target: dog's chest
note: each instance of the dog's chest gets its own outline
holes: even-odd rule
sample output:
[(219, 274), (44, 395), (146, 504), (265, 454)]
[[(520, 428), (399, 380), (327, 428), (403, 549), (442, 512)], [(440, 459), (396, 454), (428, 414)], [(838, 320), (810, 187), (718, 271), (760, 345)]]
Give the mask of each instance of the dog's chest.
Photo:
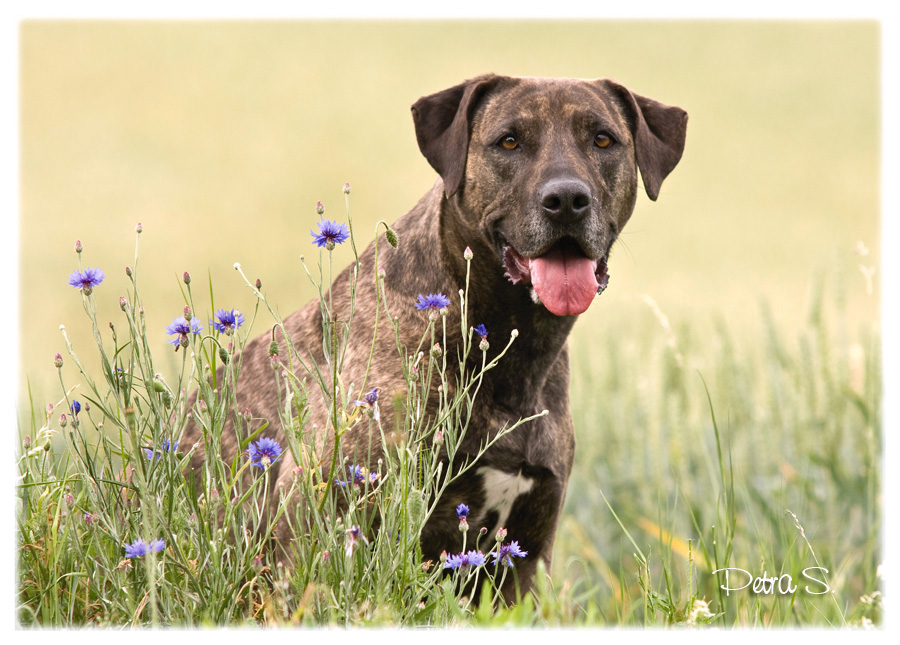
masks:
[[(514, 504), (522, 496), (532, 491), (535, 485), (534, 478), (525, 476), (521, 469), (516, 472), (509, 472), (486, 466), (477, 469), (477, 474), (481, 476), (481, 481), (483, 500), (482, 507), (476, 515), (473, 522), (475, 526), (486, 526), (492, 532), (501, 527), (506, 527)], [(489, 520), (493, 526), (488, 526)]]

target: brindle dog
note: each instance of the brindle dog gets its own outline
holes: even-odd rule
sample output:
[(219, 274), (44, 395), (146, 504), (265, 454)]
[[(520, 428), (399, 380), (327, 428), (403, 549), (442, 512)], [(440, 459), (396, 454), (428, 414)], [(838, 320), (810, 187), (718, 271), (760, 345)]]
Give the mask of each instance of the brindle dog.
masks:
[[(495, 353), (516, 329), (519, 336), (497, 368), (486, 375), (461, 452), (475, 454), (487, 435), (522, 418), (548, 409), (549, 413), (500, 438), (470, 473), (449, 489), (423, 531), (421, 543), (425, 557), (437, 561), (441, 552), (458, 553), (462, 543), (455, 508), (461, 502), (471, 507), (469, 546), (482, 526), (492, 532), (503, 526), (529, 555), (515, 563), (521, 590), (529, 589), (539, 559), (548, 565), (573, 460), (575, 440), (568, 396), (569, 369), (566, 339), (577, 318), (606, 286), (609, 251), (632, 213), (636, 201), (638, 169), (649, 198), (656, 200), (661, 183), (681, 159), (686, 134), (687, 112), (641, 96), (612, 81), (527, 78), (484, 75), (419, 100), (411, 107), (419, 148), (441, 177), (416, 206), (393, 225), (401, 244), (395, 250), (382, 240), (379, 247), (388, 310), (398, 315), (402, 343), (415, 348), (428, 316), (413, 307), (418, 294), (441, 292), (455, 298), (447, 317), (447, 352), (454, 357), (461, 342), (457, 293), (465, 280), (464, 248), (473, 250), (469, 299), (469, 322), (486, 325)], [(245, 345), (238, 391), (239, 406), (269, 420), (272, 435), (280, 439), (279, 406), (268, 350), (272, 335), (266, 334)], [(344, 383), (362, 383), (370, 349), (375, 310), (374, 244), (361, 254), (355, 319), (344, 364)], [(284, 320), (294, 345), (322, 366), (322, 319), (319, 303), (314, 301)], [(380, 333), (368, 384), (381, 388), (383, 400), (405, 384), (393, 334)], [(332, 290), (337, 317), (349, 308), (350, 267), (335, 279)], [(287, 483), (296, 464), (288, 453), (272, 466), (274, 477)], [(325, 429), (328, 415), (320, 398), (312, 398), (310, 424)], [(223, 451), (230, 459), (236, 451), (233, 432), (223, 433)], [(392, 426), (390, 406), (382, 406), (382, 423)], [(349, 435), (343, 445), (350, 453), (360, 437)], [(195, 426), (188, 431), (187, 441), (200, 438)]]

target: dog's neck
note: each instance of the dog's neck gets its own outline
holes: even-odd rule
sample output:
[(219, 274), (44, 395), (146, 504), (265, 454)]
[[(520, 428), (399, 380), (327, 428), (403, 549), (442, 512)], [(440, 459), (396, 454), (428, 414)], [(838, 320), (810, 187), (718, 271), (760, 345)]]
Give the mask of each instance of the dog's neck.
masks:
[[(518, 336), (502, 360), (504, 368), (488, 372), (495, 400), (512, 408), (541, 410), (540, 394), (557, 360), (568, 361), (564, 353), (567, 339), (577, 316), (555, 316), (541, 304), (533, 301), (527, 286), (513, 284), (509, 279), (498, 253), (479, 227), (480, 214), (464, 213), (457, 198), (444, 196), (442, 186), (440, 192), (432, 193), (432, 198), (440, 201), (436, 208), (428, 208), (426, 216), (436, 218), (429, 230), (438, 232), (442, 264), (455, 285), (465, 285), (466, 275), (465, 248), (470, 248), (473, 254), (469, 278), (468, 321), (470, 328), (482, 324), (487, 328), (490, 347), (488, 357), (495, 356), (508, 342), (513, 329), (518, 330)], [(479, 340), (477, 334), (473, 338), (473, 362), (480, 365), (481, 359), (477, 346)]]

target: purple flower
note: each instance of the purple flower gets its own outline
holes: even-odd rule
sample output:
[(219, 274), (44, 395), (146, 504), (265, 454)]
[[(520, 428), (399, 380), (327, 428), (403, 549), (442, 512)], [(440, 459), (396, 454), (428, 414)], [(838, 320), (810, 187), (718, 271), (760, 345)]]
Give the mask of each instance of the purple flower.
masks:
[(328, 250), (333, 249), (336, 244), (344, 243), (349, 237), (349, 231), (346, 225), (342, 223), (334, 222), (327, 220), (318, 221), (319, 232), (309, 231), (313, 237), (313, 243), (319, 247), (324, 247)]
[(375, 388), (364, 396), (363, 400), (354, 400), (354, 405), (358, 407), (361, 406), (366, 406), (371, 407), (375, 405), (378, 400), (378, 392), (379, 388)]
[(465, 504), (460, 503), (457, 507), (456, 510), (457, 517), (461, 520), (465, 520), (467, 517), (470, 511), (469, 507)]
[(138, 538), (133, 544), (125, 544), (125, 556), (128, 558), (135, 558), (142, 557), (147, 554), (152, 552), (155, 553), (162, 551), (166, 545), (163, 539), (152, 540), (149, 544)]
[[(169, 438), (165, 438), (162, 443), (162, 451), (167, 453), (170, 452), (174, 452), (178, 446), (178, 442), (171, 443)], [(161, 455), (160, 451), (155, 451), (149, 448), (143, 448), (146, 459), (159, 459)]]
[(189, 343), (188, 334), (198, 334), (202, 328), (196, 318), (191, 318), (189, 323), (183, 315), (174, 319), (172, 323), (166, 327), (166, 334), (175, 336), (176, 337), (168, 342), (176, 346), (176, 352), (179, 346), (187, 347)]
[[(348, 466), (350, 476), (348, 480), (335, 480), (335, 483), (343, 487), (351, 484), (355, 486), (363, 485), (366, 481), (367, 478), (365, 469), (360, 465), (356, 464), (357, 465)], [(370, 482), (374, 482), (378, 477), (378, 473), (371, 472), (367, 475)]]
[(77, 416), (80, 412), (82, 407), (79, 401), (78, 400), (74, 400), (72, 405), (71, 408), (70, 408), (73, 414), (73, 417), (77, 417)]
[(474, 330), (480, 337), (483, 340), (487, 338), (488, 332), (483, 324), (479, 324)]
[(512, 541), (510, 544), (500, 545), (499, 552), (493, 552), (490, 554), (494, 559), (494, 564), (501, 563), (505, 564), (510, 567), (513, 567), (512, 558), (515, 557), (525, 557), (528, 552), (521, 549), (517, 541)]
[(251, 442), (248, 448), (248, 453), (251, 465), (256, 466), (263, 470), (280, 459), (282, 452), (280, 444), (272, 438), (265, 437), (256, 442)]
[(68, 282), (71, 286), (81, 289), (85, 295), (90, 295), (93, 288), (101, 283), (105, 277), (104, 273), (101, 269), (88, 267), (82, 271), (76, 270), (70, 276)]
[(466, 553), (462, 553), (448, 557), (444, 565), (444, 569), (453, 569), (482, 566), (486, 563), (485, 555), (479, 551), (471, 550)]
[(447, 307), (451, 304), (450, 299), (441, 293), (434, 293), (426, 296), (421, 294), (418, 295), (415, 307), (419, 310), (431, 310), (436, 311)]
[(245, 322), (244, 316), (238, 311), (234, 309), (229, 310), (219, 309), (215, 315), (215, 320), (210, 319), (209, 324), (215, 328), (218, 332), (230, 335)]

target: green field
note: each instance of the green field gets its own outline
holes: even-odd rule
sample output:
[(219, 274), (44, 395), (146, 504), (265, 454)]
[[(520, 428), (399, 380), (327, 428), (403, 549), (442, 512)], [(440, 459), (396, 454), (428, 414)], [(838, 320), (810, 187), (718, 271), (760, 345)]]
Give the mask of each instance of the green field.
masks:
[[(615, 78), (635, 91), (689, 111), (686, 154), (653, 203), (643, 196), (610, 261), (611, 286), (579, 321), (573, 335), (572, 399), (579, 445), (552, 573), (561, 601), (534, 619), (552, 624), (668, 624), (684, 618), (687, 599), (705, 598), (723, 626), (837, 625), (880, 617), (877, 607), (859, 600), (879, 588), (881, 505), (880, 274), (869, 287), (860, 268), (879, 267), (879, 28), (875, 22), (503, 22), (24, 23), (21, 29), (20, 435), (30, 434), (27, 385), (37, 411), (62, 397), (52, 357), (66, 349), (58, 329), (61, 322), (90, 373), (100, 374), (80, 296), (65, 282), (77, 265), (73, 242), (82, 240), (86, 265), (102, 267), (108, 278), (95, 293), (100, 324), (122, 320), (117, 297), (127, 292), (135, 222), (141, 221), (141, 287), (150, 343), (168, 380), (178, 371), (163, 330), (184, 307), (179, 280), (186, 269), (204, 286), (211, 276), (217, 305), (251, 310), (256, 301), (231, 267), (235, 261), (264, 282), (268, 297), (285, 316), (315, 295), (300, 266), (320, 198), (331, 217), (343, 217), (342, 183), (350, 181), (357, 239), (368, 240), (377, 220), (401, 216), (434, 181), (434, 173), (418, 152), (408, 108), (416, 98), (480, 73)], [(746, 589), (723, 599), (710, 572), (727, 558), (729, 565), (761, 574), (799, 573), (819, 561), (828, 571), (832, 595), (758, 596)], [(352, 260), (348, 249), (337, 250), (336, 265)], [(47, 566), (46, 585), (65, 572)], [(74, 384), (78, 373), (66, 362), (67, 383)]]

